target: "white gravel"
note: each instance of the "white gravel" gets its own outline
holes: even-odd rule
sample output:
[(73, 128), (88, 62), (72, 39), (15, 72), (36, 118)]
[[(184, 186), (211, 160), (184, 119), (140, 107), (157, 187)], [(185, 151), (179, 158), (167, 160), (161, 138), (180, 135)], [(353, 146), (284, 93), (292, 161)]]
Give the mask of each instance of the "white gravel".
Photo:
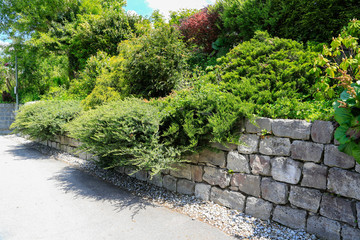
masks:
[(78, 168), (119, 187), (127, 190), (140, 197), (158, 205), (164, 206), (176, 211), (187, 215), (194, 219), (200, 220), (216, 227), (228, 234), (234, 236), (239, 239), (259, 239), (263, 240), (268, 239), (284, 240), (287, 239), (291, 240), (298, 239), (317, 239), (315, 236), (300, 230), (294, 230), (283, 226), (272, 221), (265, 221), (246, 215), (235, 210), (232, 210), (209, 201), (204, 201), (197, 199), (193, 196), (183, 195), (171, 192), (167, 190), (122, 174), (118, 173), (113, 170), (105, 170), (98, 167), (92, 162), (83, 160), (66, 153), (54, 149), (35, 142), (30, 141), (14, 135), (9, 135), (8, 137), (24, 144), (56, 159), (66, 162), (74, 167)]

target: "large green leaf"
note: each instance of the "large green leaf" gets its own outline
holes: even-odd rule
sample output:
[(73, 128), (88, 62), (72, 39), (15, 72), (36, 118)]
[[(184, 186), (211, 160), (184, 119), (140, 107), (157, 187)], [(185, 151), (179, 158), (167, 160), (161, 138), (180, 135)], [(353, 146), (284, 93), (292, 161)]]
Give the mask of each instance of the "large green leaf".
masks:
[(346, 134), (349, 128), (344, 126), (341, 126), (337, 128), (334, 135), (335, 139), (341, 143), (339, 144), (345, 144), (351, 141), (351, 139), (347, 137), (347, 135)]
[(350, 126), (353, 116), (351, 113), (351, 109), (347, 108), (341, 108), (337, 107), (336, 109), (335, 107), (335, 112), (334, 116), (336, 121), (341, 125), (344, 125), (350, 127)]

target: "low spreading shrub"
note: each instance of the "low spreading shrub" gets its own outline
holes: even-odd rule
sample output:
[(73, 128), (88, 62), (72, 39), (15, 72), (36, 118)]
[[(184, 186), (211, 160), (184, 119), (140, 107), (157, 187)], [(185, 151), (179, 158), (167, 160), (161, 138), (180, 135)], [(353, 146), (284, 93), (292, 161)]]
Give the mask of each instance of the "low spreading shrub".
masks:
[(26, 105), (20, 108), (19, 112), (17, 114), (15, 121), (11, 126), (12, 129), (14, 129), (14, 133), (21, 133), (29, 136), (33, 139), (44, 140), (52, 140), (55, 136), (63, 134), (65, 133), (64, 125), (79, 115), (81, 109), (79, 101), (40, 101), (35, 103)]
[(192, 89), (185, 89), (174, 93), (160, 102), (160, 108), (162, 109), (163, 117), (161, 128), (162, 133), (161, 137), (163, 142), (181, 149), (184, 151), (195, 151), (202, 148), (207, 145), (210, 141), (224, 143), (238, 141), (240, 122), (244, 117), (252, 118), (254, 104), (245, 102), (230, 93), (222, 91), (219, 85), (203, 82), (197, 82)]
[(119, 166), (134, 166), (138, 169), (151, 170), (154, 175), (162, 170), (170, 167), (172, 163), (179, 162), (181, 152), (177, 149), (171, 146), (166, 146), (160, 142), (160, 133), (159, 129), (162, 117), (157, 107), (142, 100), (133, 98), (113, 102), (85, 112), (79, 117), (67, 125), (67, 129), (71, 137), (78, 139), (83, 143), (81, 147), (86, 151), (93, 153), (99, 157), (97, 163), (103, 167), (108, 168)]
[[(314, 112), (307, 112), (305, 111), (301, 114), (297, 114), (298, 111), (308, 110), (308, 105), (304, 103), (312, 100), (313, 86), (315, 79), (315, 75), (309, 73), (313, 63), (316, 53), (305, 50), (303, 45), (295, 41), (287, 39), (274, 38), (270, 37), (268, 33), (258, 31), (253, 39), (242, 43), (237, 46), (224, 57), (220, 58), (217, 66), (213, 67), (206, 77), (210, 81), (219, 85), (221, 90), (230, 93), (245, 102), (254, 104), (254, 113), (259, 116), (281, 118), (299, 118), (312, 119), (327, 113), (325, 112), (316, 112), (322, 110), (313, 108)], [(285, 111), (279, 111), (277, 106), (285, 105), (288, 109)]]

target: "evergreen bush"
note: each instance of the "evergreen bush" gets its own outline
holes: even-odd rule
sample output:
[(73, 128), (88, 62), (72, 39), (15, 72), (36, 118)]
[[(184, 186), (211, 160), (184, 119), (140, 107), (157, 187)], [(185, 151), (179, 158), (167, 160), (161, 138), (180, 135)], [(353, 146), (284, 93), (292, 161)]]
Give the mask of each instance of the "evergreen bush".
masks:
[(79, 101), (39, 101), (39, 102), (28, 104), (20, 108), (15, 120), (11, 127), (14, 131), (14, 133), (21, 133), (29, 136), (33, 139), (40, 140), (53, 140), (57, 135), (61, 135), (65, 133), (64, 125), (79, 115), (81, 109)]
[(98, 108), (85, 112), (79, 117), (67, 125), (67, 129), (70, 133), (71, 137), (78, 139), (83, 143), (81, 147), (86, 151), (93, 153), (99, 157), (98, 164), (105, 168), (110, 168), (120, 166), (134, 166), (139, 170), (151, 170), (154, 175), (164, 169), (170, 168), (172, 163), (180, 162), (180, 151), (172, 146), (166, 146), (160, 142), (160, 127), (162, 116), (157, 107), (144, 101), (139, 99), (132, 98), (113, 102), (98, 107)]

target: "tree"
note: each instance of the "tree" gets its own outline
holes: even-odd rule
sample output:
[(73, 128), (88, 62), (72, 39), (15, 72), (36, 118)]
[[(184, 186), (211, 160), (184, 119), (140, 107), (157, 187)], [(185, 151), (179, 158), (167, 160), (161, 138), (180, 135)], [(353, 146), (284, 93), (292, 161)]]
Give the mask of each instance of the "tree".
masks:
[(6, 33), (10, 36), (15, 36), (23, 40), (28, 39), (27, 43), (31, 45), (46, 49), (57, 54), (66, 55), (68, 59), (68, 74), (70, 79), (75, 78), (77, 72), (83, 68), (88, 58), (99, 50), (104, 51), (110, 54), (115, 54), (119, 42), (127, 38), (132, 31), (131, 26), (134, 26), (133, 21), (130, 25), (128, 16), (123, 8), (124, 4), (124, 0), (113, 0), (109, 1), (101, 0), (86, 0), (82, 1), (72, 0), (53, 0), (45, 1), (37, 0), (29, 2), (22, 0), (0, 0), (1, 25), (0, 30)]

